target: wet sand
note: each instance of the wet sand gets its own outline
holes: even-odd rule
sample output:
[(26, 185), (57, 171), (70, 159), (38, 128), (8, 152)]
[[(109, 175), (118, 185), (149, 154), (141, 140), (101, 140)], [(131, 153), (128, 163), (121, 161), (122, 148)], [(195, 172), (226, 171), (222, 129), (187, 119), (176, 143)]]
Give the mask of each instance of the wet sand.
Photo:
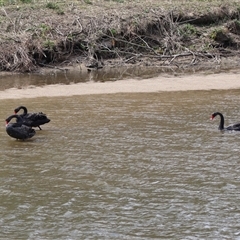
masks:
[(49, 85), (41, 87), (32, 86), (22, 89), (12, 88), (4, 91), (0, 91), (0, 99), (16, 99), (27, 98), (44, 97), (67, 96), (91, 94), (100, 94), (123, 93), (159, 92), (164, 91), (187, 91), (191, 90), (236, 89), (240, 89), (240, 72), (238, 73), (224, 73), (205, 75), (192, 75), (177, 77), (163, 77), (161, 76), (149, 79), (139, 80), (130, 79), (126, 80), (121, 80), (113, 82), (92, 82), (64, 85), (56, 84), (58, 85)]

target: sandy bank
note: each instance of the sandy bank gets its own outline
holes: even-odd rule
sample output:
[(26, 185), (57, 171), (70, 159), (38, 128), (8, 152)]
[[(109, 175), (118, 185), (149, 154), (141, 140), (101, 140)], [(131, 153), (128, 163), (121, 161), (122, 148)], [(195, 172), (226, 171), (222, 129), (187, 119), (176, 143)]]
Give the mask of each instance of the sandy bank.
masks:
[(113, 82), (103, 82), (105, 83), (95, 82), (82, 83), (67, 85), (49, 85), (42, 87), (29, 86), (28, 88), (22, 89), (11, 88), (0, 92), (0, 99), (17, 99), (26, 98), (45, 97), (66, 96), (90, 94), (99, 94), (122, 93), (131, 93), (170, 91), (177, 91), (200, 90), (209, 90), (214, 89), (218, 90), (223, 89), (240, 89), (240, 73), (219, 73), (221, 74), (201, 75), (194, 75), (179, 77), (161, 77), (161, 76), (149, 79), (141, 80), (124, 80)]

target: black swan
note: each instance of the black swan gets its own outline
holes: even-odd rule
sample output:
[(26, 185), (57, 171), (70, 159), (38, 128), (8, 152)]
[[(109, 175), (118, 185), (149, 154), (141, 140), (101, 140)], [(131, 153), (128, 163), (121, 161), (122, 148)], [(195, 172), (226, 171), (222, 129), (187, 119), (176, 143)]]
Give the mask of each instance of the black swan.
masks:
[(45, 124), (51, 121), (49, 120), (51, 119), (47, 118), (46, 114), (42, 113), (43, 112), (33, 113), (28, 113), (27, 108), (24, 106), (20, 106), (14, 110), (15, 115), (16, 114), (22, 109), (23, 109), (24, 113), (19, 115), (23, 118), (23, 124), (30, 127), (37, 127), (41, 130), (42, 130), (40, 126), (41, 125)]
[(213, 120), (218, 114), (220, 117), (220, 123), (218, 129), (221, 130), (237, 131), (240, 131), (240, 123), (233, 124), (228, 126), (229, 127), (224, 128), (224, 118), (222, 114), (223, 113), (218, 112), (214, 112), (216, 113), (213, 113), (210, 119)]
[[(34, 129), (25, 125), (23, 125), (23, 119), (18, 115), (11, 115), (5, 120), (6, 122), (6, 131), (9, 136), (13, 138), (20, 139), (27, 139), (33, 137), (35, 134), (36, 133)], [(12, 118), (16, 118), (17, 120), (18, 121), (14, 123), (10, 123), (10, 122)]]

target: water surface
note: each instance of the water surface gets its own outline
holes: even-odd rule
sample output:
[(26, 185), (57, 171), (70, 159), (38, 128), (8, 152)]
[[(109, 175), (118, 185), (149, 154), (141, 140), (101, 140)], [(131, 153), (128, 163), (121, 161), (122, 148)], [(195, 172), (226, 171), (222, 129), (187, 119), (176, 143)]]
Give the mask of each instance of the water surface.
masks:
[[(239, 145), (240, 133), (220, 133), (217, 129), (219, 122), (218, 118), (213, 122), (209, 120), (212, 111), (221, 111), (226, 117), (226, 124), (240, 121), (240, 101), (239, 96), (240, 90), (190, 91), (174, 92), (109, 94), (11, 100), (0, 100), (0, 115), (2, 119), (0, 145), (0, 203), (0, 239), (240, 239), (240, 174)], [(14, 108), (21, 104), (28, 107), (30, 111), (44, 111), (52, 120), (30, 140), (26, 141), (17, 141), (9, 137), (5, 132), (4, 119), (12, 113)]]

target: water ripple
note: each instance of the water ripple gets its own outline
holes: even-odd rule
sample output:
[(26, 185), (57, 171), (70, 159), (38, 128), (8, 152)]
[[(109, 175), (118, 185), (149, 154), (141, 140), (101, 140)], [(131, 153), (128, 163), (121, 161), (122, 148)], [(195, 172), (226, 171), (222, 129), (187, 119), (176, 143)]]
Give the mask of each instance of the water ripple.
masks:
[[(238, 109), (239, 95), (237, 91), (209, 91), (143, 94), (122, 94), (36, 99), (32, 103), (22, 99), (22, 104), (29, 105), (31, 109), (37, 106), (51, 117), (51, 123), (43, 127), (31, 141), (22, 142), (11, 139), (6, 135), (4, 127), (0, 128), (2, 137), (0, 141), (1, 155), (0, 183), (1, 198), (0, 239), (207, 239), (240, 239), (239, 224), (239, 197), (238, 190), (240, 186), (238, 145), (239, 133), (220, 133), (217, 129), (218, 122), (209, 122), (210, 114), (224, 104), (224, 109), (230, 121), (240, 117)], [(7, 106), (4, 99), (1, 103), (0, 113), (5, 116), (9, 109), (9, 103), (13, 108), (18, 105), (17, 100), (9, 101)], [(228, 99), (227, 103), (221, 99)]]

